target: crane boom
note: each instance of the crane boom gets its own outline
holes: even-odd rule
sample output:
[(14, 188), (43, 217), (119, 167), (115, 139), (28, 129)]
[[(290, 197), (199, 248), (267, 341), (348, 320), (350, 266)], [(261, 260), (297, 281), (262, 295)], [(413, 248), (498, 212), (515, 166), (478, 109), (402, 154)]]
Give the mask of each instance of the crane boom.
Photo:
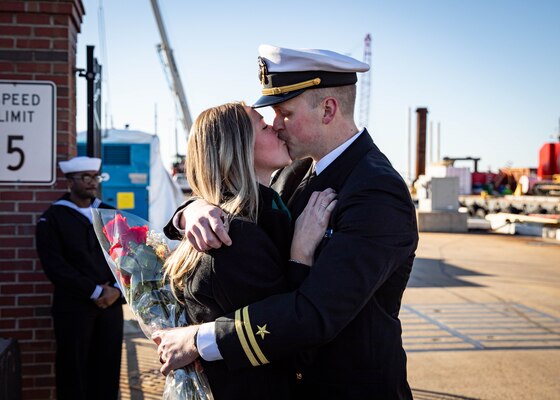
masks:
[(159, 52), (164, 54), (163, 63), (167, 73), (170, 77), (170, 84), (179, 110), (181, 115), (181, 121), (187, 137), (192, 125), (192, 121), (183, 86), (169, 42), (157, 0), (151, 0), (152, 7), (162, 42), (158, 47)]

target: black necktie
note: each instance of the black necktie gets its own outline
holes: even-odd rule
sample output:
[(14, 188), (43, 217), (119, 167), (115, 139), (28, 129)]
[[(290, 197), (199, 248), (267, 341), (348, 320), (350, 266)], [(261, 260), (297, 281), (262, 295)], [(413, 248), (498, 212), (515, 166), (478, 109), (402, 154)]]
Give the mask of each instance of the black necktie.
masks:
[[(317, 176), (315, 171), (313, 171), (313, 172), (305, 176), (300, 185), (304, 188), (303, 189), (310, 184), (313, 179)], [(298, 187), (299, 189), (299, 186)]]
[(290, 200), (289, 207), (292, 212), (292, 217), (296, 219), (305, 207), (309, 199), (309, 195), (306, 195), (307, 191), (305, 190), (311, 183), (316, 176), (314, 165), (312, 165), (308, 172), (296, 189)]

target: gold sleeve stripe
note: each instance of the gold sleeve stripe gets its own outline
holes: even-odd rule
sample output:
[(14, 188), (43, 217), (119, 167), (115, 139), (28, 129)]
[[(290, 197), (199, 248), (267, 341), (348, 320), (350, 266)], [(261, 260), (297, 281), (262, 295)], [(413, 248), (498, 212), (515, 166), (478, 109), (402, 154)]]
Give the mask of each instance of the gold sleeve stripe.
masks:
[(269, 362), (262, 352), (257, 342), (253, 332), (248, 311), (248, 307), (247, 306), (243, 308), (243, 318), (250, 344), (251, 344), (254, 351), (257, 356), (262, 364), (268, 364)]
[(261, 365), (257, 360), (251, 351), (243, 330), (243, 322), (241, 319), (241, 312), (238, 308), (235, 313), (235, 328), (242, 347), (246, 355), (253, 366), (257, 366)]

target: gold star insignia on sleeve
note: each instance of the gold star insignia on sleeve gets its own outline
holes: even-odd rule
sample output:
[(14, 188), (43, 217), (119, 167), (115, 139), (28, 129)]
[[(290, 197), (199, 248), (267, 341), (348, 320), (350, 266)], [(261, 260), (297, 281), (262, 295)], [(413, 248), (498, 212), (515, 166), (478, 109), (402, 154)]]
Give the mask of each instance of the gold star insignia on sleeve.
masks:
[(257, 335), (260, 335), (263, 340), (264, 340), (266, 334), (270, 334), (270, 332), (266, 330), (267, 324), (264, 324), (262, 327), (257, 325), (258, 330), (254, 333)]

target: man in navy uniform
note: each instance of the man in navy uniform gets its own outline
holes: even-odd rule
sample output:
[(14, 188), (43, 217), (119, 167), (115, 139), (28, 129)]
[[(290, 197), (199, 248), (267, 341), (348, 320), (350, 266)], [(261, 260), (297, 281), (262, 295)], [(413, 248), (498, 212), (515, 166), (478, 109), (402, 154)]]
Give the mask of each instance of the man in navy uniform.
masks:
[(43, 269), (54, 286), (52, 311), (56, 343), (56, 381), (57, 399), (85, 400), (90, 399), (118, 399), (123, 329), (123, 316), (120, 290), (114, 286), (115, 280), (106, 262), (92, 225), (92, 208), (113, 208), (96, 198), (100, 177), (99, 172), (101, 162), (100, 158), (76, 157), (58, 164), (68, 180), (69, 192), (53, 203), (37, 222), (36, 239), (37, 250)]
[[(260, 365), (313, 348), (312, 355), (298, 368), (296, 390), (297, 398), (338, 399), (412, 399), (406, 375), (406, 358), (401, 339), (401, 324), (398, 318), (402, 295), (410, 275), (418, 239), (415, 209), (404, 181), (376, 146), (366, 128), (358, 129), (353, 119), (356, 92), (357, 72), (366, 72), (369, 66), (351, 58), (326, 50), (295, 50), (265, 45), (260, 47), (259, 65), (262, 96), (253, 107), (271, 106), (275, 112), (273, 125), (281, 139), (286, 141), (291, 157), (297, 161), (280, 173), (273, 185), (281, 194), (295, 218), (299, 215), (312, 192), (332, 187), (338, 192), (338, 203), (332, 215), (330, 228), (315, 255), (315, 261), (302, 285), (294, 292), (273, 296), (206, 324), (159, 332), (154, 336), (163, 362), (162, 373), (192, 362), (199, 354), (206, 360), (224, 359), (230, 369)], [(192, 222), (187, 223), (187, 236), (193, 245), (201, 250), (229, 243), (220, 219), (222, 212), (198, 201), (188, 207), (189, 211), (176, 213), (176, 225), (184, 226), (185, 213)], [(172, 224), (166, 228), (169, 235), (178, 237), (181, 233)]]

